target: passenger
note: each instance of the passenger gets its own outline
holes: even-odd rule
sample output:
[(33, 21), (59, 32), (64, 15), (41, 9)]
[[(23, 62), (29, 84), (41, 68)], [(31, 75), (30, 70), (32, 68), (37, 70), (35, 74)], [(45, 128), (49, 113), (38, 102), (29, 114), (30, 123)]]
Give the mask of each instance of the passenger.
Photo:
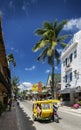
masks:
[(41, 104), (37, 104), (37, 117), (40, 117), (41, 115), (42, 110), (41, 109)]

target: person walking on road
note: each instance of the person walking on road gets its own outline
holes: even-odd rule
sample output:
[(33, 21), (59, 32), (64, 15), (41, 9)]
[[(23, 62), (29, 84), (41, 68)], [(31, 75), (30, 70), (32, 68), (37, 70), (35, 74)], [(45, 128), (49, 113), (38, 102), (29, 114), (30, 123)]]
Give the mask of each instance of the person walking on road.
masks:
[(11, 111), (12, 103), (12, 98), (9, 98), (8, 105), (9, 111)]

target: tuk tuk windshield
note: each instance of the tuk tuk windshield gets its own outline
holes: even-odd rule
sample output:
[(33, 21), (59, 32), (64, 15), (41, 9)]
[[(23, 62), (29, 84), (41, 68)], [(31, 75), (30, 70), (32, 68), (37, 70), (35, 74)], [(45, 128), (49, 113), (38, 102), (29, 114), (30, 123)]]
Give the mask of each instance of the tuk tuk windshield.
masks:
[(42, 104), (41, 107), (42, 105), (42, 109), (50, 109), (51, 107), (51, 105), (49, 104)]

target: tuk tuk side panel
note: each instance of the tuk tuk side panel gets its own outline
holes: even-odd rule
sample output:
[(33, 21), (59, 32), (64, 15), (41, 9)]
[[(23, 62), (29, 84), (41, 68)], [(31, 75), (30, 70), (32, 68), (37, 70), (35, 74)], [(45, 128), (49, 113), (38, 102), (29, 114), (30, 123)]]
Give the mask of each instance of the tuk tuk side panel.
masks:
[(37, 117), (37, 115), (36, 104), (33, 104), (33, 116), (36, 117)]
[(46, 118), (52, 116), (53, 110), (54, 109), (49, 110), (51, 109), (47, 110), (42, 110), (41, 116), (42, 118)]

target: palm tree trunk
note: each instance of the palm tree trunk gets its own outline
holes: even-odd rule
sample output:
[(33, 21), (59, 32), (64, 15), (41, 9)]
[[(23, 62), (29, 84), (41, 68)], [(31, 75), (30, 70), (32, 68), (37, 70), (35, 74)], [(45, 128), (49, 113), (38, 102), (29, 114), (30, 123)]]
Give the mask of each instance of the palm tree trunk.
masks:
[(52, 52), (52, 83), (51, 86), (52, 84), (51, 89), (52, 98), (54, 98), (54, 49)]

